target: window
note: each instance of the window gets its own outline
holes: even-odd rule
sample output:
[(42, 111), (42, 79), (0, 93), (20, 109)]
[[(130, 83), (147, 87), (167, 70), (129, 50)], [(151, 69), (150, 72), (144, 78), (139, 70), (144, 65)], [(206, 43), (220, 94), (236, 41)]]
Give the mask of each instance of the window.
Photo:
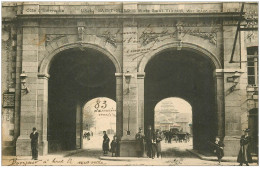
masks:
[(248, 84), (251, 85), (257, 85), (258, 83), (258, 48), (257, 46), (255, 47), (248, 47), (247, 50), (247, 60), (248, 76)]

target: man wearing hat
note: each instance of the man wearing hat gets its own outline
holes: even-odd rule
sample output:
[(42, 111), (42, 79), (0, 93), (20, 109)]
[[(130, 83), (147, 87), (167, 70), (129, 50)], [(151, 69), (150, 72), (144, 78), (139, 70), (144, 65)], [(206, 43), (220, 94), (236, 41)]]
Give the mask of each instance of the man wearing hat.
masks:
[(136, 134), (135, 138), (137, 141), (138, 142), (137, 149), (139, 153), (139, 157), (143, 157), (144, 155), (145, 148), (145, 144), (144, 140), (145, 136), (142, 131), (142, 128), (139, 128), (139, 132)]
[(147, 132), (145, 136), (146, 137), (146, 141), (147, 147), (146, 145), (147, 149), (147, 153), (148, 157), (154, 159), (155, 153), (154, 146), (152, 145), (156, 142), (154, 142), (155, 138), (154, 132), (153, 131), (151, 125), (149, 125), (148, 128)]
[(31, 143), (32, 157), (33, 160), (38, 160), (38, 133), (35, 127), (33, 127), (32, 132), (30, 135)]
[(249, 129), (245, 129), (244, 131), (244, 135), (241, 136), (240, 141), (240, 150), (238, 155), (237, 162), (241, 163), (240, 164), (240, 166), (242, 166), (244, 162), (248, 167), (250, 165), (247, 163), (252, 163), (252, 159), (251, 154), (249, 150), (249, 147), (251, 139), (249, 135), (249, 131), (250, 131)]

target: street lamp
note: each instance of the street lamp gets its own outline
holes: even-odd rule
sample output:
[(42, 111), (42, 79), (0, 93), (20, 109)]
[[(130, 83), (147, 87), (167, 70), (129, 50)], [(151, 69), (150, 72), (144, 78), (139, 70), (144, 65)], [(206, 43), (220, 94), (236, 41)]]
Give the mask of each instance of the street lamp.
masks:
[(23, 91), (24, 89), (26, 93), (29, 93), (29, 89), (26, 84), (27, 75), (24, 71), (20, 74), (21, 84), (21, 88)]
[(235, 71), (234, 75), (230, 77), (227, 78), (228, 83), (229, 82), (233, 82), (234, 84), (230, 89), (231, 92), (235, 90), (235, 89), (239, 90), (239, 88), (237, 87), (239, 80), (239, 79), (241, 75), (238, 71)]

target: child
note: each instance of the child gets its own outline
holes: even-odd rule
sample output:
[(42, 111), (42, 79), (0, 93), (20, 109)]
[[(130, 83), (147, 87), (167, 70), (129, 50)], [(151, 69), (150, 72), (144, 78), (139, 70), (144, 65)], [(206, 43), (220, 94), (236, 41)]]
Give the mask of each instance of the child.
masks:
[(114, 153), (116, 158), (118, 155), (118, 145), (119, 147), (118, 142), (117, 136), (114, 136), (112, 141), (111, 144), (111, 150), (110, 150), (112, 154), (112, 157), (114, 157)]
[(216, 145), (214, 151), (215, 152), (218, 159), (219, 165), (221, 162), (221, 160), (224, 155), (224, 150), (223, 152), (224, 145), (222, 141), (221, 142), (219, 137), (216, 137), (215, 143)]

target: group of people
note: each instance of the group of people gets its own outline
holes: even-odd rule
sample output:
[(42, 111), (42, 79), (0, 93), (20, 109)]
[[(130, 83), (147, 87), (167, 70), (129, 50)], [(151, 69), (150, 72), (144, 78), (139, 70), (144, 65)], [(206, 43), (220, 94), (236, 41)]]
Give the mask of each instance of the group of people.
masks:
[(92, 131), (90, 135), (90, 132), (85, 132), (83, 135), (83, 139), (85, 139), (90, 140), (90, 136), (93, 136), (93, 132)]
[[(162, 139), (161, 134), (159, 130), (153, 131), (151, 126), (149, 126), (147, 131), (144, 135), (141, 127), (135, 137), (138, 142), (138, 147), (139, 155), (140, 157), (144, 157), (146, 151), (148, 158), (154, 158), (157, 154), (157, 158), (161, 157), (161, 143)], [(240, 139), (240, 150), (237, 159), (237, 161), (241, 167), (244, 164), (249, 165), (249, 163), (252, 163), (252, 159), (250, 151), (249, 146), (251, 139), (249, 135), (249, 129), (246, 129)], [(110, 140), (108, 136), (104, 130), (103, 132), (103, 144), (102, 146), (104, 155), (107, 155), (109, 151), (112, 153), (112, 157), (114, 156), (118, 157), (119, 155), (119, 141), (116, 135), (114, 136), (112, 141), (110, 145), (111, 149), (109, 149), (109, 144)], [(38, 138), (39, 134), (34, 126), (30, 135), (31, 143), (32, 159), (34, 160), (38, 160)], [(216, 155), (218, 159), (219, 164), (220, 164), (222, 159), (224, 156), (224, 145), (222, 141), (221, 141), (219, 137), (216, 137), (216, 139), (214, 143), (213, 142), (214, 148), (214, 152)]]
[[(151, 127), (152, 126), (149, 126), (146, 134), (147, 135), (143, 134), (142, 128), (139, 128), (139, 132), (136, 134), (135, 139), (136, 139), (138, 144), (137, 145), (138, 156), (140, 157), (144, 157), (146, 151), (146, 155), (150, 158), (154, 158), (156, 155), (158, 158), (161, 157), (161, 144), (162, 138), (161, 134), (158, 129), (154, 132)], [(103, 153), (106, 157), (107, 156), (109, 151), (112, 153), (112, 157), (118, 157), (119, 155), (119, 141), (116, 135), (114, 136), (109, 149), (109, 144), (110, 140), (107, 134), (106, 135), (106, 131), (103, 131), (103, 143), (102, 145)]]
[(139, 157), (143, 157), (145, 156), (145, 152), (148, 157), (154, 159), (156, 154), (157, 158), (158, 158), (162, 156), (161, 151), (161, 146), (162, 136), (159, 130), (156, 130), (156, 132), (153, 131), (151, 126), (148, 126), (148, 128), (146, 133), (145, 135), (142, 131), (142, 128), (139, 128), (139, 132), (135, 135), (137, 136), (135, 137), (138, 142), (138, 148), (137, 148), (139, 153)]
[(119, 155), (119, 140), (118, 140), (116, 135), (113, 136), (113, 141), (112, 139), (110, 146), (110, 150), (109, 148), (109, 144), (110, 140), (107, 134), (106, 135), (106, 131), (103, 131), (103, 145), (102, 143), (103, 155), (106, 156), (107, 156), (109, 151), (112, 153), (112, 157), (115, 157), (113, 156), (118, 157)]
[[(237, 161), (241, 167), (243, 164), (247, 164), (245, 165), (249, 166), (249, 163), (252, 163), (252, 157), (250, 151), (249, 146), (251, 139), (251, 137), (249, 135), (249, 129), (245, 129), (244, 131), (244, 135), (241, 136), (240, 141), (240, 148), (239, 153), (237, 159)], [(219, 137), (216, 137), (214, 149), (214, 153), (215, 153), (218, 159), (219, 165), (221, 162), (221, 161), (224, 156), (224, 145), (222, 141), (221, 141)]]

